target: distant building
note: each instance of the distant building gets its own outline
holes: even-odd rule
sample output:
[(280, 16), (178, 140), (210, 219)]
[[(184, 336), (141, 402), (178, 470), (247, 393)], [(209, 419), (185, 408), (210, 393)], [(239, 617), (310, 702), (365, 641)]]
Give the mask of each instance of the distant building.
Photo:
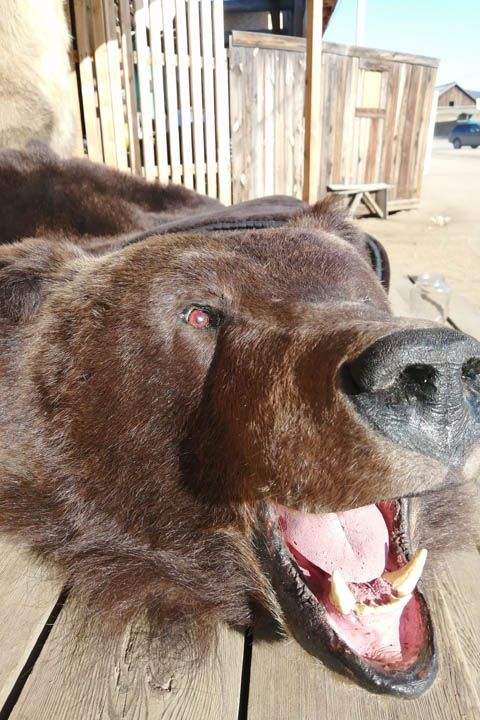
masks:
[(452, 82), (444, 85), (437, 86), (438, 98), (438, 102), (435, 129), (435, 136), (443, 137), (447, 135), (456, 122), (472, 120), (475, 121), (480, 121), (480, 92), (466, 90), (456, 83)]

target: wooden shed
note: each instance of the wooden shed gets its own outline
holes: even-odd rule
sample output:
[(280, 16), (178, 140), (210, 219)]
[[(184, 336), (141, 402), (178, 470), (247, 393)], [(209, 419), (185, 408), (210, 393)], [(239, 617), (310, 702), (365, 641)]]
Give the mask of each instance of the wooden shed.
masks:
[[(321, 81), (322, 85), (320, 161), (315, 196), (322, 197), (330, 184), (386, 183), (390, 184), (389, 209), (411, 208), (419, 202), (438, 62), (431, 58), (357, 47), (350, 47), (324, 42), (322, 49)], [(302, 112), (304, 96), (305, 40), (239, 32), (232, 34), (229, 55), (231, 116), (233, 200), (238, 201), (273, 192), (283, 192), (302, 197), (304, 130)]]
[(457, 83), (453, 82), (445, 85), (437, 86), (438, 96), (438, 107), (471, 107), (476, 108), (476, 98), (457, 84)]

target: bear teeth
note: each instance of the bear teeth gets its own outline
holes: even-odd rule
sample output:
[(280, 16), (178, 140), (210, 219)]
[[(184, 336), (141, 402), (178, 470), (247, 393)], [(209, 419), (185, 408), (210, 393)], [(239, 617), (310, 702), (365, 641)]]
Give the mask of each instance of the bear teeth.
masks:
[(427, 549), (421, 549), (416, 554), (406, 565), (396, 571), (383, 573), (382, 579), (388, 582), (396, 593), (386, 602), (378, 603), (374, 601), (369, 603), (358, 603), (339, 570), (334, 570), (331, 577), (331, 586), (329, 596), (330, 602), (344, 615), (348, 615), (353, 611), (356, 615), (361, 616), (369, 614), (376, 614), (396, 608), (401, 609), (408, 603), (423, 571), (427, 556)]
[(416, 554), (408, 563), (398, 570), (384, 573), (383, 577), (397, 592), (400, 597), (409, 596), (415, 588), (422, 574), (427, 556), (427, 549), (421, 549)]

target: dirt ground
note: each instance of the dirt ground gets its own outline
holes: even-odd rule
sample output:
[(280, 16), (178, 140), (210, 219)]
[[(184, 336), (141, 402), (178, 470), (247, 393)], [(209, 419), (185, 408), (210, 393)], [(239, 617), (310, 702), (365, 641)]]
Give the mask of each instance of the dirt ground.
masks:
[(451, 287), (464, 295), (480, 310), (480, 149), (463, 148), (456, 150), (445, 140), (435, 140), (431, 160), (429, 173), (424, 178), (420, 207), (414, 210), (395, 213), (386, 221), (376, 218), (363, 218), (359, 220), (360, 227), (380, 240), (386, 247), (393, 267), (399, 272), (416, 274), (427, 271), (442, 273)]

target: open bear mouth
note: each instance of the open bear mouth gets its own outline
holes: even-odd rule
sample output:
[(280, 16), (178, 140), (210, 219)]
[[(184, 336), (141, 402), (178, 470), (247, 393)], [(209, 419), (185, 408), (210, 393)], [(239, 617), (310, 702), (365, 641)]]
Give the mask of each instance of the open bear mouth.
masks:
[(408, 499), (384, 502), (340, 513), (317, 514), (301, 513), (280, 505), (265, 505), (262, 511), (262, 554), (268, 562), (271, 579), (287, 623), (293, 635), (306, 650), (320, 658), (331, 667), (349, 675), (369, 690), (407, 697), (417, 696), (426, 690), (434, 680), (437, 669), (436, 653), (431, 618), (422, 590), (421, 575), (426, 558), (426, 550), (421, 550), (411, 556), (408, 528)]

